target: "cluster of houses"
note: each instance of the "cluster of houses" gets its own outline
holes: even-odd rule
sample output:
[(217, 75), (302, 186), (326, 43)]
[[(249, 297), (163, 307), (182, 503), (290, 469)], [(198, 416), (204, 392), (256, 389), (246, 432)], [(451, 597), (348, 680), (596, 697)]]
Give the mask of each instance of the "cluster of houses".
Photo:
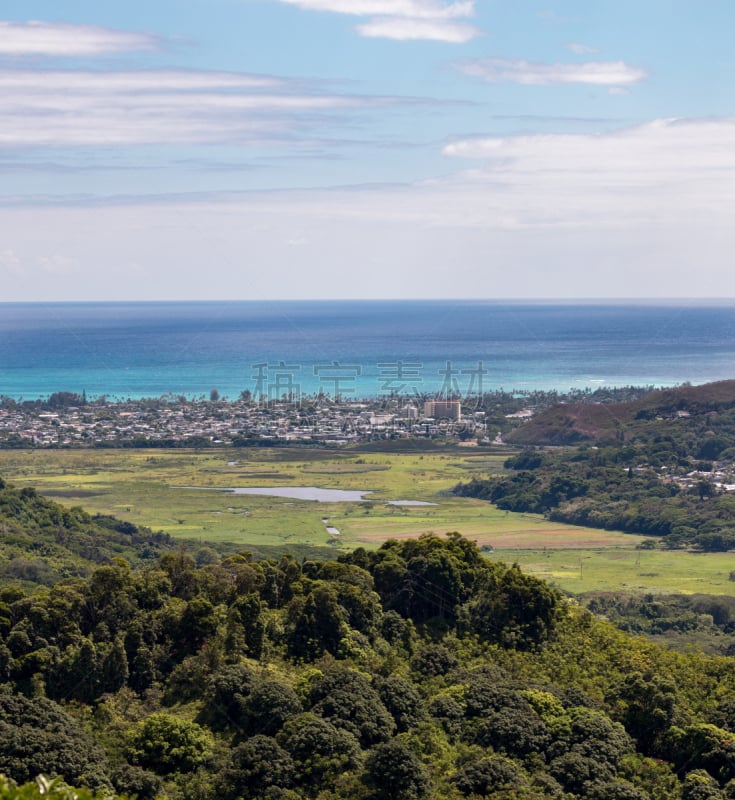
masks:
[(285, 402), (258, 404), (242, 400), (233, 402), (222, 401), (146, 400), (109, 403), (92, 403), (52, 408), (30, 404), (4, 404), (0, 406), (0, 447), (77, 447), (190, 445), (195, 446), (237, 445), (294, 442), (338, 445), (370, 440), (418, 437), (454, 437), (467, 443), (482, 441), (486, 435), (484, 414), (478, 410), (463, 416), (460, 400), (427, 400), (423, 405), (398, 399), (392, 402), (327, 402), (292, 404)]
[[(735, 466), (731, 463), (715, 462), (711, 470), (691, 470), (684, 475), (670, 474), (670, 470), (666, 467), (660, 467), (659, 476), (665, 484), (675, 484), (685, 491), (698, 491), (703, 484), (708, 484), (711, 488), (713, 493), (735, 492)], [(639, 467), (634, 471), (643, 472), (647, 471), (648, 467)]]

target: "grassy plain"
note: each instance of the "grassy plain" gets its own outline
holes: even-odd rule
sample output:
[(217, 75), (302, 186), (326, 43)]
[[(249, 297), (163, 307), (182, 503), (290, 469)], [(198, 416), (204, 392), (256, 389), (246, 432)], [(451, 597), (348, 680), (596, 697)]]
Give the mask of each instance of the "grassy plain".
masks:
[[(501, 471), (506, 454), (453, 449), (418, 452), (243, 448), (235, 450), (76, 450), (0, 451), (0, 474), (17, 486), (33, 485), (42, 493), (67, 505), (79, 505), (93, 513), (106, 513), (180, 537), (250, 547), (308, 545), (346, 551), (357, 546), (374, 547), (386, 539), (457, 530), (493, 551), (492, 558), (517, 562), (525, 569), (573, 593), (599, 589), (656, 592), (706, 592), (735, 595), (735, 583), (728, 580), (729, 571), (735, 570), (735, 554), (698, 554), (635, 549), (643, 537), (552, 523), (540, 516), (502, 512), (482, 501), (451, 496), (450, 490), (458, 481)], [(311, 486), (372, 492), (363, 503), (325, 503), (255, 495), (237, 495), (220, 490), (233, 487), (268, 487)], [(403, 500), (435, 503), (430, 506), (393, 506), (386, 503)], [(338, 529), (339, 536), (329, 535), (327, 525)]]
[(489, 557), (507, 562), (518, 562), (522, 569), (574, 594), (597, 591), (662, 594), (680, 593), (689, 594), (699, 593), (735, 596), (735, 582), (729, 580), (730, 571), (735, 571), (735, 553), (704, 553), (658, 550), (637, 550), (633, 547), (618, 548), (602, 547), (559, 550), (538, 548), (497, 550)]

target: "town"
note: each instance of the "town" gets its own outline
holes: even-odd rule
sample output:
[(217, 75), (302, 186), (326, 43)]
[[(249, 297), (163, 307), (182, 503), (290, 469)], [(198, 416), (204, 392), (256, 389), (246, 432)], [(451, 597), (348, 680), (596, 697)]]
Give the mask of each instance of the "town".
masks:
[(255, 402), (248, 395), (232, 402), (217, 397), (194, 399), (177, 396), (110, 402), (103, 399), (90, 401), (74, 393), (58, 392), (43, 402), (18, 403), (6, 397), (0, 403), (0, 448), (117, 447), (194, 447), (271, 445), (292, 443), (336, 446), (375, 440), (410, 438), (449, 438), (468, 445), (488, 442), (484, 410), (462, 408), (462, 401), (455, 399), (410, 399), (398, 397), (378, 401), (332, 399), (323, 395), (304, 399), (298, 403), (283, 401)]

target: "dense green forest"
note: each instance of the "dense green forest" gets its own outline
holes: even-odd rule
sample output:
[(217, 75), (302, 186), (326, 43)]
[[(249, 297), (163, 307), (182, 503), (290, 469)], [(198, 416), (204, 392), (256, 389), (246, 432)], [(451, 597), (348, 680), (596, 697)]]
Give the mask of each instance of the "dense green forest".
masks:
[[(387, 542), (375, 551), (356, 550), (335, 560), (255, 559), (247, 552), (199, 563), (186, 548), (166, 548), (131, 562), (119, 556), (43, 586), (6, 578), (0, 591), (0, 772), (22, 788), (0, 783), (0, 797), (73, 796), (57, 783), (47, 792), (33, 782), (39, 773), (97, 793), (177, 800), (314, 799), (416, 800), (446, 798), (664, 800), (735, 797), (735, 673), (729, 658), (671, 651), (623, 632), (519, 569), (485, 560), (470, 541), (455, 534)], [(104, 548), (118, 546), (117, 536), (149, 538), (71, 511), (61, 523)], [(26, 491), (15, 516), (28, 515), (29, 533), (61, 508)], [(6, 503), (21, 494), (5, 486)]]
[(662, 595), (596, 591), (587, 593), (578, 599), (596, 615), (612, 622), (620, 629), (638, 635), (643, 635), (668, 646), (688, 650), (695, 647), (707, 652), (731, 656), (735, 656), (735, 598), (721, 595), (697, 594), (670, 594)]
[(703, 458), (701, 441), (694, 455), (670, 437), (659, 437), (650, 442), (621, 446), (564, 448), (560, 451), (525, 450), (504, 462), (510, 474), (472, 480), (458, 485), (454, 490), (457, 495), (485, 499), (506, 510), (546, 514), (552, 520), (598, 528), (663, 537), (665, 547), (676, 548), (692, 544), (705, 551), (720, 551), (735, 548), (735, 495), (720, 489), (713, 475), (716, 464)]
[(89, 574), (96, 565), (107, 563), (114, 557), (121, 557), (133, 565), (155, 560), (159, 555), (172, 547), (172, 541), (167, 534), (150, 530), (112, 517), (100, 515), (92, 516), (79, 507), (67, 508), (39, 495), (33, 488), (15, 489), (0, 478), (0, 583), (7, 580), (50, 585), (62, 578)]

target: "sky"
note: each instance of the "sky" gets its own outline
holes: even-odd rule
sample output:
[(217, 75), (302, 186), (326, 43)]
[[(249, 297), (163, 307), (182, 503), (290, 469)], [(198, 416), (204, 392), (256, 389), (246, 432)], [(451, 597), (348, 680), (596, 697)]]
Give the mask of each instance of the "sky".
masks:
[(0, 301), (42, 301), (366, 298), (735, 298), (735, 47), (735, 4), (730, 0), (167, 0), (103, 3), (85, 0), (6, 0), (0, 7)]

